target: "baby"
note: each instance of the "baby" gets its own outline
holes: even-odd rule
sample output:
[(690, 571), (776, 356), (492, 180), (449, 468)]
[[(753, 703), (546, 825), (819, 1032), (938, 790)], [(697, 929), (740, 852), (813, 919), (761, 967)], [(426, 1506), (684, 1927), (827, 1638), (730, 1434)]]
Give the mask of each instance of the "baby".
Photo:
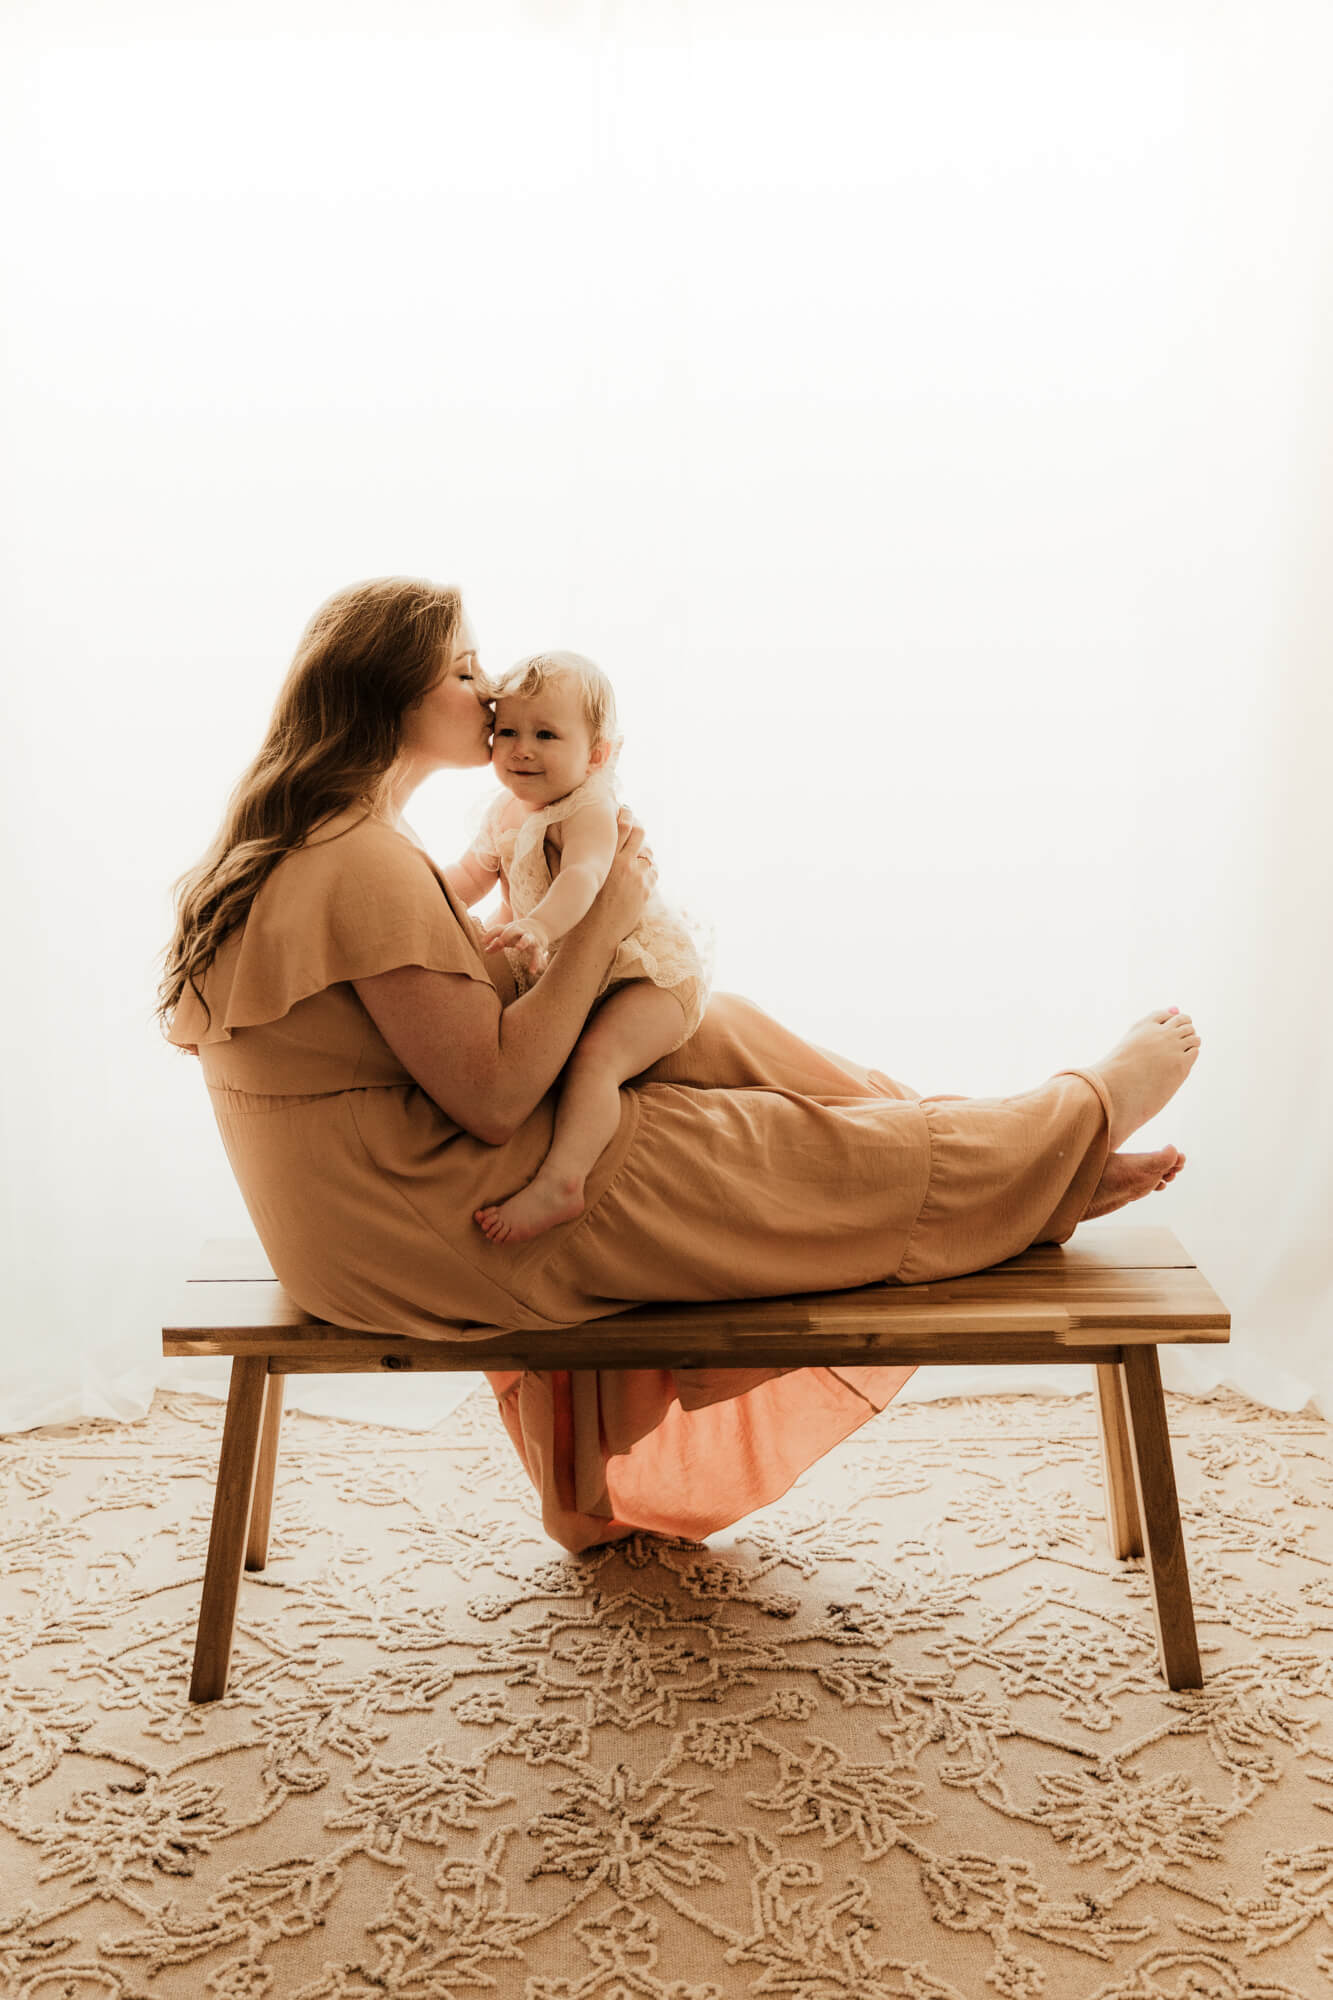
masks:
[[(536, 981), (559, 940), (585, 916), (604, 881), (617, 849), (619, 800), (613, 779), (621, 745), (611, 684), (594, 662), (575, 652), (559, 651), (530, 656), (490, 686), (496, 709), (491, 763), (504, 789), (489, 802), (479, 834), (461, 861), (443, 871), (450, 886), (469, 907), (502, 882), (500, 921), (484, 933), (485, 951), (505, 950), (521, 993)], [(670, 909), (655, 889), (640, 920), (621, 944), (565, 1069), (550, 1150), (535, 1177), (506, 1200), (474, 1211), (474, 1219), (491, 1241), (520, 1243), (583, 1213), (586, 1176), (619, 1127), (619, 1086), (683, 1043), (699, 1024), (708, 995), (707, 945), (701, 948), (684, 913)]]

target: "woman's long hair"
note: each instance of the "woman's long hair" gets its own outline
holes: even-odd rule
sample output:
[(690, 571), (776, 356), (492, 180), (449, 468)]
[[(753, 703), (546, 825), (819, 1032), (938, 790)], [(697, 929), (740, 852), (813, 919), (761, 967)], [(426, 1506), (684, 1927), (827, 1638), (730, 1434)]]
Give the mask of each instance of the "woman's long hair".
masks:
[(324, 822), (354, 803), (377, 807), (401, 746), (405, 715), (440, 677), (463, 615), (460, 591), (419, 579), (384, 577), (335, 593), (313, 614), (278, 697), (263, 745), (231, 795), (217, 834), (205, 857), (172, 886), (177, 924), (165, 952), (156, 1015), (165, 1033), (187, 983), (203, 1001), (200, 983), (223, 941), (245, 917), (262, 883), (281, 859)]

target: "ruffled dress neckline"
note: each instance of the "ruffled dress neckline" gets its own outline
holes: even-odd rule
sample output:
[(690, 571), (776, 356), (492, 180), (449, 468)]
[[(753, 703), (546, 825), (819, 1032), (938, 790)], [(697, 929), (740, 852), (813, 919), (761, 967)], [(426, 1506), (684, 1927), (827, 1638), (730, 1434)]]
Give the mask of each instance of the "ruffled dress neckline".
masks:
[(537, 808), (521, 821), (516, 831), (511, 867), (519, 865), (544, 842), (546, 830), (600, 797), (608, 797), (613, 804), (618, 804), (618, 794), (605, 768), (591, 773), (569, 793), (547, 806)]

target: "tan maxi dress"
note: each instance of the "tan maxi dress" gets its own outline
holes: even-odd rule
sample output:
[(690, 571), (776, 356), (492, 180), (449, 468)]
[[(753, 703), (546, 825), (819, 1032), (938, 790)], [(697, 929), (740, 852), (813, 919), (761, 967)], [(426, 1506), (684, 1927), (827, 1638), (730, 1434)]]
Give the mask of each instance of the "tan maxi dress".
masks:
[[(276, 866), (202, 982), (212, 1021), (188, 988), (174, 1016), (171, 1041), (197, 1045), (220, 1133), (254, 1226), (279, 1279), (311, 1314), (352, 1329), (462, 1340), (498, 1329), (557, 1329), (643, 1302), (785, 1294), (964, 1274), (1072, 1233), (1105, 1166), (1111, 1105), (1095, 1070), (1064, 1070), (1030, 1093), (996, 1099), (925, 1097), (879, 1073), (805, 1042), (738, 995), (715, 994), (695, 1035), (621, 1091), (620, 1127), (589, 1175), (584, 1216), (519, 1245), (492, 1244), (471, 1219), (475, 1208), (509, 1194), (533, 1176), (550, 1143), (556, 1093), (550, 1092), (506, 1145), (489, 1147), (455, 1125), (399, 1064), (348, 982), (409, 963), (494, 984), (504, 1005), (515, 998), (509, 966), (479, 949), (480, 930), (417, 843), (357, 806), (330, 820)], [(801, 1471), (889, 1403), (913, 1371), (905, 1367), (487, 1372), (503, 1419), (541, 1501), (546, 1532), (572, 1551), (644, 1529), (700, 1539), (783, 1494)]]

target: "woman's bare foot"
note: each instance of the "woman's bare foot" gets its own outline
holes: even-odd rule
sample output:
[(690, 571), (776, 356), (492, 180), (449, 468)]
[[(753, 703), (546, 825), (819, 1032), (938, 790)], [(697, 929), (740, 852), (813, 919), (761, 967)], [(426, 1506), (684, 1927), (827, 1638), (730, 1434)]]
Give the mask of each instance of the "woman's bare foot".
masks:
[(1135, 1024), (1107, 1056), (1094, 1066), (1107, 1086), (1112, 1105), (1109, 1136), (1111, 1153), (1117, 1152), (1126, 1139), (1160, 1111), (1180, 1087), (1195, 1062), (1201, 1042), (1190, 1017), (1173, 1008), (1153, 1012)]
[(491, 1241), (518, 1243), (531, 1239), (560, 1223), (576, 1219), (584, 1213), (584, 1180), (546, 1174), (540, 1171), (530, 1183), (500, 1204), (487, 1206), (474, 1212), (474, 1219)]
[(1111, 1154), (1089, 1204), (1080, 1220), (1085, 1221), (1114, 1211), (1152, 1191), (1164, 1188), (1185, 1166), (1185, 1156), (1171, 1145), (1153, 1152)]

